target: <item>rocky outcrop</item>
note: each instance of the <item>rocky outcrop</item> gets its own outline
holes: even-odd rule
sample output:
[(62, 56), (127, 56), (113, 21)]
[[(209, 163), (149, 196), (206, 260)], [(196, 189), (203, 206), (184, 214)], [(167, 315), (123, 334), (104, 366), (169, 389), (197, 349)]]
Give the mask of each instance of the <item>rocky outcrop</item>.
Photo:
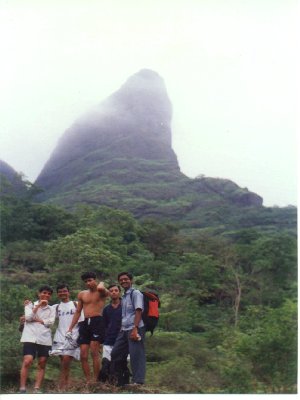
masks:
[(79, 202), (95, 205), (104, 205), (128, 210), (138, 217), (153, 217), (179, 219), (184, 215), (190, 215), (193, 221), (196, 215), (205, 215), (205, 210), (217, 207), (229, 208), (259, 206), (263, 205), (261, 197), (240, 187), (231, 181), (223, 179), (203, 178), (191, 179), (181, 173), (176, 156), (172, 148), (172, 134), (171, 130), (172, 108), (163, 79), (156, 72), (149, 70), (142, 70), (127, 80), (121, 88), (110, 96), (91, 112), (81, 117), (63, 134), (56, 148), (35, 183), (45, 191), (37, 199), (72, 207)]
[[(60, 140), (56, 148), (37, 179), (36, 184), (42, 187), (49, 195), (61, 190), (71, 182), (78, 184), (90, 178), (107, 181), (107, 176), (111, 182), (123, 183), (129, 177), (118, 173), (121, 168), (123, 172), (129, 169), (130, 174), (138, 170), (142, 171), (144, 177), (152, 178), (154, 173), (160, 171), (162, 163), (164, 172), (179, 176), (180, 172), (176, 156), (171, 146), (171, 126), (172, 108), (162, 78), (155, 72), (148, 70), (143, 70), (128, 79), (124, 85), (95, 109), (75, 122), (65, 133)], [(154, 163), (158, 163), (157, 168)]]

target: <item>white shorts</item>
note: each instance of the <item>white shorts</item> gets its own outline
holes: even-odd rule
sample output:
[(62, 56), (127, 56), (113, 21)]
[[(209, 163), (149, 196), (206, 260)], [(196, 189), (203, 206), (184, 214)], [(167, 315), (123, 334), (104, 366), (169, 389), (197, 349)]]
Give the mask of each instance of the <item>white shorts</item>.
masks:
[[(103, 345), (102, 359), (103, 358), (105, 358), (109, 360), (110, 362), (111, 360), (111, 354), (113, 347), (114, 346), (108, 345)], [(130, 355), (128, 354), (127, 360), (129, 361), (130, 359)]]
[(63, 349), (64, 343), (59, 343), (57, 342), (52, 344), (52, 350), (60, 350), (58, 354), (53, 354), (56, 355), (62, 356), (66, 355), (70, 356), (77, 360), (80, 360), (80, 347), (78, 347), (74, 349)]

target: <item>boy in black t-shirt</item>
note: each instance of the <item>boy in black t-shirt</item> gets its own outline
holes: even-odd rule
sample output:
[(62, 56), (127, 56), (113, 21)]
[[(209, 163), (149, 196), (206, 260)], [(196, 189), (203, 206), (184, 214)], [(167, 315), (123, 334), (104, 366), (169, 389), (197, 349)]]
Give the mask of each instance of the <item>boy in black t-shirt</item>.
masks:
[[(120, 331), (121, 327), (122, 316), (121, 297), (121, 288), (117, 285), (110, 285), (108, 288), (109, 294), (111, 298), (111, 303), (104, 307), (103, 314), (103, 318), (105, 326), (105, 338), (103, 344), (102, 368), (97, 379), (103, 382), (108, 380), (112, 382), (114, 378), (111, 374), (111, 353), (113, 346)], [(119, 379), (117, 384), (121, 386), (129, 382), (129, 377), (130, 373), (127, 367), (127, 360), (124, 360), (124, 365), (123, 367), (124, 371), (122, 380)]]

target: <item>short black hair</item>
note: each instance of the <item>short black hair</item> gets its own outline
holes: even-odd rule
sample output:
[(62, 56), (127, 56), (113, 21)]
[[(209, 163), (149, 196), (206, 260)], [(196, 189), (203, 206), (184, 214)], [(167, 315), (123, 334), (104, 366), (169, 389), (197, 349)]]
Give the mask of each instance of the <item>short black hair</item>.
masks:
[(81, 278), (83, 281), (89, 278), (97, 279), (96, 278), (96, 274), (94, 272), (88, 271), (90, 272), (86, 272), (81, 275)]
[(107, 289), (109, 290), (109, 289), (113, 287), (117, 287), (119, 290), (120, 291), (121, 291), (121, 287), (117, 284), (113, 284), (109, 285)]
[(69, 286), (67, 284), (61, 283), (56, 286), (56, 291), (57, 293), (59, 289), (67, 288), (68, 291), (70, 291)]
[(53, 293), (53, 289), (48, 285), (44, 285), (40, 287), (38, 291), (40, 293), (44, 291), (47, 291), (51, 293), (51, 294)]
[(124, 275), (128, 276), (128, 277), (131, 281), (133, 279), (133, 275), (131, 273), (127, 272), (122, 272), (118, 274), (118, 282), (120, 277), (120, 276)]

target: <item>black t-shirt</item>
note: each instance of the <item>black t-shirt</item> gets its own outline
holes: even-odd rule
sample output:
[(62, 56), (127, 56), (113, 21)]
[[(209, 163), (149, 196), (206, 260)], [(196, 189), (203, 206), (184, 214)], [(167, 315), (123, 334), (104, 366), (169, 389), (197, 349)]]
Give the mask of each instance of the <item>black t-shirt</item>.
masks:
[(103, 344), (105, 345), (109, 345), (113, 346), (121, 328), (122, 315), (122, 311), (121, 302), (116, 309), (110, 304), (106, 305), (103, 311), (103, 315), (105, 326), (105, 339)]

